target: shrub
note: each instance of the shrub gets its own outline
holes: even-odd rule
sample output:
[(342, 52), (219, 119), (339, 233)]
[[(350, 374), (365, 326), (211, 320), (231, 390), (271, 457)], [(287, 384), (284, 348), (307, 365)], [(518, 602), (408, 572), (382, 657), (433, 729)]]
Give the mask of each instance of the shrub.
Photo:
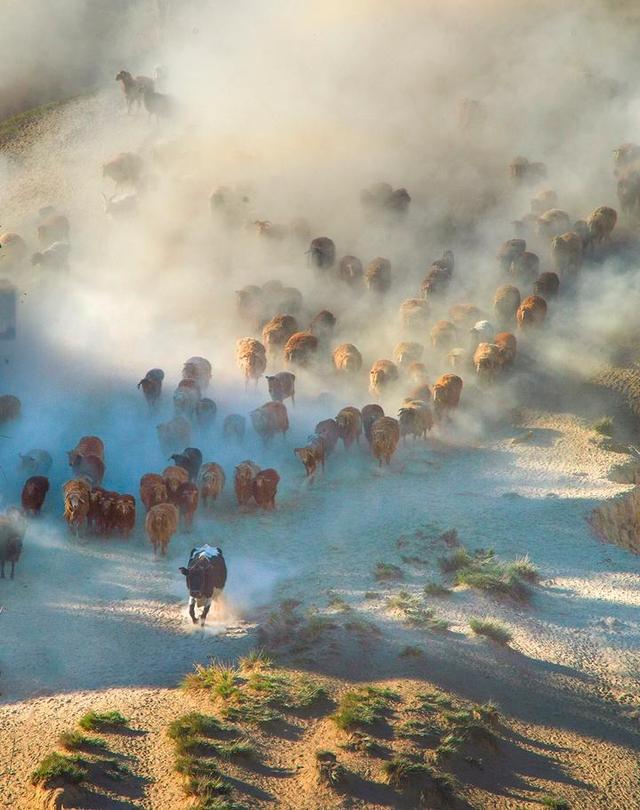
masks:
[(244, 670), (263, 669), (267, 669), (272, 667), (273, 661), (263, 648), (257, 648), (252, 650), (245, 656), (239, 659), (239, 667)]
[(318, 702), (327, 698), (328, 694), (326, 689), (322, 684), (307, 677), (301, 677), (293, 687), (290, 695), (283, 705), (286, 708), (296, 709), (307, 708)]
[(78, 784), (87, 780), (88, 772), (84, 766), (84, 761), (76, 755), (64, 755), (57, 752), (53, 752), (45, 757), (34, 771), (31, 780), (33, 785), (40, 785), (49, 786), (57, 781)]
[(100, 712), (90, 711), (79, 720), (79, 724), (83, 729), (92, 731), (101, 730), (106, 731), (120, 729), (128, 727), (129, 723), (128, 719), (117, 711), (112, 711)]
[(228, 729), (215, 718), (192, 712), (177, 719), (170, 724), (167, 729), (167, 736), (176, 744), (176, 751), (181, 755), (195, 750), (200, 743), (199, 737), (210, 737)]
[(470, 566), (472, 563), (472, 558), (464, 548), (459, 548), (450, 554), (438, 559), (438, 564), (442, 573), (451, 573)]
[(404, 756), (397, 756), (383, 764), (383, 768), (388, 784), (396, 788), (404, 787), (410, 780), (427, 775), (431, 775), (431, 770), (427, 765), (410, 759)]
[(351, 729), (359, 725), (371, 725), (383, 719), (385, 713), (390, 707), (391, 700), (398, 698), (390, 690), (370, 686), (345, 693), (340, 699), (337, 711), (331, 716), (338, 727), (344, 730)]
[(374, 576), (376, 580), (381, 581), (399, 580), (403, 578), (403, 572), (398, 566), (391, 564), (382, 562), (378, 562), (374, 570)]
[(549, 808), (552, 810), (570, 810), (570, 805), (569, 801), (563, 798), (550, 796), (545, 796), (541, 798), (541, 802), (542, 806)]
[(538, 582), (540, 577), (538, 569), (531, 561), (527, 554), (511, 563), (507, 564), (507, 569), (512, 573), (524, 580), (528, 582), (534, 583)]
[(426, 584), (424, 590), (425, 595), (437, 597), (443, 596), (447, 596), (451, 594), (451, 589), (438, 582), (433, 581)]
[(591, 426), (594, 431), (602, 435), (611, 437), (614, 433), (614, 429), (613, 420), (611, 417), (603, 417), (597, 421)]
[(60, 734), (58, 739), (59, 745), (67, 750), (95, 749), (104, 750), (108, 749), (105, 739), (97, 737), (90, 737), (77, 731), (67, 731)]
[(346, 771), (343, 766), (338, 763), (336, 755), (333, 752), (325, 750), (319, 750), (315, 755), (317, 772), (319, 781), (332, 787), (339, 785), (345, 781)]
[(507, 645), (512, 639), (512, 635), (508, 628), (499, 622), (493, 620), (472, 618), (469, 623), (471, 630), (477, 635), (481, 635), (490, 639), (501, 645)]
[(519, 601), (525, 601), (531, 597), (531, 590), (518, 575), (500, 567), (493, 567), (488, 569), (479, 569), (469, 568), (460, 570), (456, 577), (456, 584), (471, 587), (501, 597), (510, 597)]

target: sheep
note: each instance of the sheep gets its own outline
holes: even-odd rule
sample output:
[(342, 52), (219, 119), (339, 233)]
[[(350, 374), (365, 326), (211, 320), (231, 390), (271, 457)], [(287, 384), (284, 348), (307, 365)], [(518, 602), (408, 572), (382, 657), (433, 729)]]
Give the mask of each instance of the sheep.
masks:
[(357, 347), (349, 343), (344, 343), (336, 347), (332, 354), (333, 363), (336, 371), (344, 375), (354, 376), (361, 370), (363, 362), (362, 356)]
[(547, 170), (545, 164), (538, 162), (530, 162), (526, 157), (518, 156), (511, 160), (508, 167), (508, 173), (514, 182), (533, 182), (546, 176)]
[(496, 291), (493, 301), (493, 307), (498, 323), (503, 324), (510, 324), (515, 322), (515, 316), (518, 308), (521, 302), (521, 294), (517, 287), (510, 285), (502, 285)]
[(189, 533), (192, 531), (193, 519), (198, 506), (199, 498), (199, 488), (194, 482), (190, 481), (180, 485), (177, 493), (176, 504), (186, 532)]
[(407, 375), (410, 382), (415, 385), (424, 384), (428, 383), (428, 376), (425, 364), (420, 362), (412, 362), (407, 368)]
[(362, 283), (364, 274), (363, 265), (360, 259), (351, 255), (347, 255), (342, 257), (338, 263), (337, 272), (337, 278), (342, 282), (353, 288), (359, 287)]
[(406, 188), (399, 188), (394, 190), (390, 184), (382, 182), (374, 184), (368, 189), (362, 191), (360, 197), (363, 206), (372, 210), (379, 210), (400, 213), (406, 212), (411, 201), (411, 197)]
[(168, 501), (167, 483), (164, 477), (155, 473), (148, 473), (141, 476), (139, 487), (140, 495), (140, 499), (146, 510), (148, 512), (151, 507), (160, 503), (164, 503)]
[(479, 308), (472, 304), (464, 303), (451, 306), (448, 313), (452, 323), (458, 328), (465, 329), (469, 329), (478, 321), (482, 318), (482, 313)]
[(299, 332), (299, 327), (296, 318), (291, 315), (284, 314), (275, 316), (265, 324), (262, 330), (262, 340), (270, 356), (274, 357), (283, 353), (285, 345), (293, 335)]
[(495, 330), (492, 324), (486, 320), (480, 320), (474, 324), (470, 331), (471, 343), (470, 348), (474, 351), (478, 344), (482, 342), (491, 342), (493, 339), (495, 334)]
[(271, 510), (275, 509), (275, 498), (280, 477), (276, 470), (272, 468), (268, 468), (258, 472), (255, 476), (252, 483), (253, 495), (257, 505), (261, 508), (267, 510)]
[(516, 238), (505, 241), (500, 248), (497, 255), (498, 264), (503, 273), (508, 273), (514, 261), (526, 251), (526, 241), (520, 238)]
[(426, 275), (421, 284), (420, 291), (421, 296), (427, 300), (443, 296), (446, 292), (451, 281), (452, 271), (445, 267), (433, 264)]
[(571, 226), (571, 222), (568, 214), (564, 210), (553, 208), (548, 210), (538, 217), (537, 224), (537, 233), (540, 238), (544, 238), (550, 241), (556, 236), (558, 236), (570, 230)]
[(164, 378), (164, 370), (155, 368), (148, 371), (143, 379), (137, 384), (137, 388), (142, 390), (145, 399), (150, 409), (155, 407), (160, 398), (162, 390), (162, 382)]
[(294, 449), (294, 454), (300, 459), (304, 466), (306, 477), (310, 479), (313, 483), (317, 470), (319, 464), (324, 472), (325, 465), (325, 443), (322, 437), (318, 435), (314, 435), (309, 438), (306, 446)]
[(524, 251), (513, 260), (509, 269), (510, 275), (515, 279), (529, 282), (536, 278), (539, 272), (540, 262), (538, 255), (529, 251)]
[(369, 390), (372, 395), (380, 397), (385, 390), (398, 380), (399, 376), (398, 370), (395, 364), (391, 361), (383, 359), (375, 362), (372, 367), (369, 375), (370, 379)]
[(241, 188), (232, 188), (225, 186), (220, 186), (213, 190), (209, 198), (210, 211), (213, 217), (222, 221), (227, 228), (239, 228), (246, 224), (247, 219), (247, 215), (251, 201), (246, 191)]
[(339, 411), (335, 419), (339, 438), (342, 439), (345, 450), (349, 450), (354, 442), (358, 445), (362, 429), (362, 418), (359, 410), (351, 406), (347, 406)]
[(206, 358), (195, 356), (185, 361), (182, 371), (182, 380), (192, 380), (196, 382), (201, 391), (206, 391), (210, 383), (212, 375), (212, 368), (211, 364)]
[(235, 291), (236, 297), (236, 309), (238, 317), (249, 324), (256, 325), (260, 323), (262, 319), (263, 307), (263, 291), (258, 287), (254, 285), (248, 285), (243, 288)]
[(44, 247), (48, 247), (53, 243), (58, 241), (68, 243), (70, 232), (69, 220), (65, 215), (52, 213), (45, 217), (38, 227), (37, 231), (40, 244)]
[(179, 515), (178, 510), (174, 504), (167, 503), (163, 503), (152, 506), (148, 512), (145, 519), (145, 531), (149, 540), (153, 547), (155, 557), (159, 548), (161, 556), (166, 556), (168, 546), (171, 539), (178, 529), (179, 523)]
[(196, 404), (195, 411), (195, 418), (198, 425), (201, 429), (209, 429), (213, 424), (215, 420), (217, 412), (217, 406), (215, 402), (209, 398), (201, 398)]
[(434, 423), (432, 414), (429, 406), (426, 401), (410, 399), (404, 402), (398, 413), (398, 421), (400, 430), (400, 434), (406, 441), (406, 437), (410, 435), (415, 439), (422, 438), (426, 439), (427, 434), (432, 428)]
[(220, 465), (214, 462), (210, 462), (203, 465), (200, 470), (198, 478), (200, 498), (201, 503), (205, 509), (210, 508), (223, 491), (226, 481), (224, 470)]
[(587, 223), (590, 235), (590, 245), (598, 244), (609, 241), (613, 230), (617, 221), (617, 213), (614, 209), (607, 206), (601, 206), (593, 211), (587, 219)]
[(127, 108), (128, 115), (135, 104), (140, 109), (145, 89), (154, 90), (154, 79), (142, 75), (134, 77), (127, 70), (122, 70), (116, 75), (115, 80), (121, 84)]
[(85, 477), (91, 482), (93, 486), (100, 486), (103, 480), (105, 471), (105, 465), (103, 459), (95, 455), (87, 454), (89, 455), (79, 455), (75, 457), (74, 462), (70, 464), (76, 477)]
[(162, 452), (167, 454), (173, 451), (174, 452), (189, 444), (191, 437), (191, 428), (189, 423), (184, 416), (177, 416), (166, 422), (158, 424), (156, 428), (159, 441)]
[(246, 423), (245, 417), (239, 414), (228, 414), (223, 421), (223, 434), (224, 438), (234, 438), (238, 441), (241, 442), (245, 435)]
[(434, 383), (432, 391), (436, 421), (440, 421), (446, 416), (450, 415), (450, 412), (458, 407), (463, 385), (462, 379), (459, 376), (449, 373), (443, 375)]
[(17, 233), (7, 232), (0, 235), (0, 257), (3, 267), (13, 267), (18, 265), (26, 258), (27, 252), (27, 246), (24, 240)]
[(269, 394), (272, 401), (283, 402), (286, 398), (291, 398), (293, 404), (295, 407), (295, 385), (296, 375), (290, 372), (279, 372), (274, 375), (266, 376)]
[(285, 345), (284, 350), (284, 359), (287, 366), (296, 366), (302, 368), (306, 368), (312, 363), (318, 348), (318, 340), (316, 336), (308, 332), (297, 332), (291, 336)]
[(79, 456), (88, 456), (92, 455), (104, 460), (104, 443), (99, 437), (90, 435), (81, 437), (73, 450), (67, 452), (69, 462), (69, 466), (73, 467)]
[(560, 277), (565, 276), (575, 275), (580, 269), (582, 265), (582, 259), (583, 249), (581, 236), (571, 230), (558, 236), (554, 237), (551, 243), (551, 255), (555, 270), (556, 270)]
[(628, 172), (621, 176), (617, 183), (617, 194), (622, 213), (628, 218), (637, 217), (640, 206), (640, 171), (635, 170)]
[(457, 337), (457, 330), (455, 324), (446, 320), (439, 320), (432, 327), (430, 333), (431, 347), (439, 351), (446, 351), (454, 347)]
[(135, 498), (129, 494), (119, 494), (115, 499), (113, 510), (113, 518), (112, 525), (115, 532), (123, 538), (128, 539), (131, 533), (135, 529), (136, 517), (136, 505)]
[(143, 169), (143, 160), (139, 155), (129, 152), (122, 152), (103, 164), (102, 169), (102, 173), (103, 177), (107, 177), (114, 181), (116, 188), (124, 186), (131, 186), (135, 187), (139, 182), (141, 178)]
[(577, 233), (580, 237), (582, 242), (583, 252), (589, 247), (590, 241), (590, 231), (586, 221), (584, 220), (576, 220), (573, 224), (572, 228), (573, 232)]
[(181, 466), (175, 465), (164, 468), (162, 475), (167, 491), (167, 502), (174, 503), (177, 507), (179, 490), (182, 484), (188, 483), (190, 478), (188, 470)]
[(283, 225), (274, 225), (270, 220), (256, 220), (253, 223), (259, 236), (276, 241), (281, 241), (287, 237), (289, 233), (288, 227)]
[(10, 579), (14, 579), (16, 563), (19, 561), (23, 547), (24, 536), (26, 532), (27, 524), (15, 510), (11, 510), (5, 515), (0, 515), (0, 578), (5, 578), (5, 563), (11, 563)]
[(145, 88), (143, 91), (143, 100), (144, 106), (150, 118), (155, 117), (157, 122), (161, 118), (171, 118), (175, 113), (176, 109), (175, 100), (169, 95), (157, 92), (151, 88)]
[(202, 453), (198, 448), (190, 447), (186, 447), (182, 452), (171, 455), (170, 459), (174, 462), (175, 466), (180, 467), (187, 471), (190, 481), (196, 481), (202, 462)]
[(401, 342), (394, 347), (393, 357), (394, 363), (401, 368), (406, 369), (411, 365), (420, 360), (424, 352), (424, 348), (421, 344), (414, 342)]
[(376, 403), (368, 404), (363, 407), (361, 413), (362, 425), (365, 438), (369, 445), (371, 445), (371, 428), (374, 422), (385, 415), (382, 407)]
[(508, 332), (499, 332), (494, 339), (494, 343), (498, 350), (499, 356), (499, 367), (503, 370), (511, 366), (515, 360), (517, 349), (517, 341), (515, 336)]
[(5, 423), (19, 418), (21, 414), (21, 403), (19, 399), (12, 395), (2, 395), (0, 398), (0, 424), (5, 424)]
[(64, 503), (64, 517), (70, 529), (78, 536), (81, 530), (85, 527), (90, 504), (90, 487), (88, 483), (81, 479), (73, 479), (66, 482), (63, 487)]
[(391, 271), (391, 264), (388, 259), (381, 257), (377, 257), (367, 264), (364, 276), (367, 289), (371, 292), (379, 294), (384, 294), (390, 289), (392, 280)]
[(44, 250), (36, 252), (32, 255), (31, 262), (33, 266), (40, 266), (56, 270), (67, 270), (70, 251), (70, 246), (67, 242), (59, 241), (55, 241)]
[(234, 486), (237, 502), (239, 506), (247, 506), (253, 497), (253, 482), (256, 476), (260, 471), (260, 467), (249, 459), (235, 466)]
[(289, 428), (289, 421), (286, 406), (281, 402), (268, 402), (259, 408), (250, 413), (250, 417), (255, 431), (262, 439), (265, 445), (271, 440), (276, 433), (282, 433), (283, 440)]
[(398, 421), (391, 417), (383, 416), (376, 420), (371, 427), (371, 444), (373, 456), (381, 467), (383, 460), (388, 466), (400, 440), (400, 427)]
[(23, 487), (21, 495), (21, 502), (24, 513), (32, 516), (39, 515), (50, 486), (48, 477), (37, 475), (28, 478)]
[(52, 457), (46, 450), (38, 449), (33, 449), (24, 454), (18, 454), (20, 461), (20, 469), (25, 472), (31, 475), (46, 475), (52, 467)]
[(633, 143), (625, 143), (613, 150), (614, 172), (614, 176), (618, 177), (622, 175), (630, 169), (630, 167), (635, 167), (640, 161), (640, 146)]
[(335, 419), (329, 419), (323, 420), (316, 424), (314, 433), (323, 441), (325, 457), (326, 456), (330, 455), (336, 447), (339, 437), (339, 430)]
[(290, 313), (294, 315), (299, 314), (303, 307), (303, 298), (302, 294), (297, 288), (291, 287), (283, 287), (280, 294), (278, 304), (278, 310)]
[(560, 285), (560, 280), (558, 276), (555, 272), (548, 271), (542, 273), (535, 282), (533, 286), (533, 291), (535, 295), (547, 299), (555, 297), (558, 293)]
[(483, 342), (478, 344), (473, 356), (473, 362), (476, 373), (480, 382), (488, 383), (492, 382), (501, 365), (500, 360), (500, 353), (497, 345), (491, 343)]
[(429, 314), (429, 306), (426, 300), (422, 298), (408, 298), (400, 305), (399, 312), (401, 324), (404, 329), (411, 331), (425, 330), (427, 325)]
[[(450, 368), (454, 370), (463, 368), (468, 364), (469, 354), (468, 350), (463, 347), (455, 347), (447, 353), (447, 363)], [(414, 395), (413, 398), (421, 398)]]
[(191, 380), (184, 381), (183, 379), (174, 392), (173, 397), (174, 415), (190, 418), (194, 416), (197, 405), (201, 397), (199, 387)]
[(256, 388), (259, 379), (264, 373), (267, 367), (266, 350), (263, 344), (252, 338), (246, 337), (238, 340), (236, 346), (236, 357), (238, 365), (244, 376), (245, 380), (245, 390), (246, 390), (250, 379), (254, 380)]
[(557, 193), (549, 189), (538, 191), (538, 193), (530, 200), (530, 209), (532, 214), (539, 216), (548, 210), (556, 207), (558, 200)]
[(308, 253), (311, 262), (314, 267), (321, 270), (327, 269), (333, 266), (335, 262), (336, 254), (335, 243), (328, 237), (316, 237), (311, 241)]
[(547, 305), (545, 299), (537, 295), (533, 295), (525, 298), (522, 302), (517, 312), (516, 317), (519, 329), (537, 328), (541, 326), (546, 317), (547, 309)]
[(319, 341), (325, 343), (329, 341), (333, 335), (334, 330), (337, 322), (336, 317), (329, 310), (322, 310), (312, 318), (309, 328), (309, 332), (317, 337)]

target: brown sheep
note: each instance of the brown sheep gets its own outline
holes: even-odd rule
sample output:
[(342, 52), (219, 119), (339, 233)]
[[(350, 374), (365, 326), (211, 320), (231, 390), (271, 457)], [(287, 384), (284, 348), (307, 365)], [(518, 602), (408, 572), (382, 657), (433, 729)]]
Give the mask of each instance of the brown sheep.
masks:
[(250, 337), (245, 337), (237, 341), (236, 348), (236, 357), (238, 365), (244, 376), (245, 380), (245, 389), (247, 388), (249, 380), (254, 380), (255, 385), (257, 386), (258, 381), (265, 371), (267, 366), (266, 351), (262, 343)]
[(546, 176), (547, 170), (544, 163), (536, 162), (530, 162), (526, 157), (518, 156), (511, 160), (509, 164), (508, 171), (509, 175), (514, 182), (532, 182), (537, 180)]
[(539, 272), (540, 262), (538, 255), (529, 251), (524, 251), (512, 261), (509, 271), (510, 275), (515, 279), (529, 282), (536, 278)]
[(63, 487), (64, 503), (64, 517), (71, 530), (78, 536), (81, 530), (85, 527), (90, 504), (90, 487), (88, 483), (81, 479), (73, 479), (66, 482)]
[(359, 443), (360, 436), (362, 432), (362, 418), (359, 410), (351, 406), (347, 406), (339, 411), (335, 419), (338, 431), (338, 436), (342, 439), (345, 450), (348, 450), (354, 442)]
[(296, 375), (290, 372), (279, 372), (274, 375), (266, 377), (268, 385), (268, 390), (272, 401), (283, 402), (286, 398), (291, 398), (293, 405), (295, 405), (295, 385)]
[(515, 322), (515, 316), (521, 301), (520, 291), (515, 287), (511, 285), (503, 285), (498, 288), (494, 296), (493, 303), (494, 312), (498, 321), (503, 324), (509, 324)]
[(405, 438), (411, 434), (414, 439), (421, 438), (426, 439), (427, 434), (432, 428), (434, 423), (430, 407), (425, 400), (415, 400), (411, 399), (404, 402), (398, 413), (398, 420), (401, 437)]
[(327, 342), (332, 338), (336, 323), (336, 318), (329, 310), (322, 310), (313, 317), (310, 324), (309, 331), (321, 341)]
[(199, 491), (198, 487), (195, 483), (188, 481), (179, 486), (177, 494), (176, 503), (186, 532), (190, 533), (192, 529), (194, 515), (197, 510), (199, 499)]
[(333, 419), (327, 419), (319, 422), (315, 428), (315, 434), (322, 439), (324, 446), (324, 452), (325, 456), (330, 455), (334, 450), (339, 438), (339, 430), (336, 421)]
[(138, 183), (141, 177), (143, 168), (143, 162), (141, 156), (128, 152), (121, 152), (109, 161), (103, 164), (102, 169), (103, 177), (108, 177), (115, 182), (116, 187), (120, 187), (125, 185), (134, 186)]
[(571, 230), (558, 236), (554, 237), (551, 243), (551, 256), (555, 269), (560, 277), (564, 276), (575, 275), (580, 269), (582, 265), (582, 256), (583, 250), (581, 237), (576, 233)]
[(76, 446), (72, 451), (68, 451), (69, 465), (73, 466), (79, 456), (96, 456), (104, 461), (104, 443), (99, 437), (93, 436), (83, 436), (78, 442)]
[(498, 252), (497, 257), (500, 268), (504, 273), (509, 272), (513, 262), (526, 251), (526, 240), (519, 238), (508, 240), (502, 244)]
[(517, 350), (517, 342), (516, 338), (513, 334), (506, 332), (499, 332), (494, 339), (494, 343), (498, 350), (499, 354), (499, 364), (502, 369), (510, 367), (513, 363), (515, 359)]
[(428, 376), (425, 364), (420, 362), (412, 362), (407, 368), (408, 379), (412, 384), (417, 385), (428, 383)]
[(171, 539), (178, 529), (179, 523), (179, 515), (178, 510), (175, 505), (168, 503), (165, 503), (152, 506), (145, 518), (145, 531), (149, 540), (153, 547), (155, 557), (160, 549), (160, 555), (165, 556)]
[(425, 330), (428, 322), (429, 314), (429, 303), (423, 298), (409, 298), (402, 303), (399, 310), (401, 324), (403, 328), (409, 331)]
[(145, 399), (150, 409), (154, 408), (160, 398), (162, 390), (162, 382), (164, 378), (164, 372), (160, 369), (150, 369), (143, 379), (137, 384), (137, 388), (142, 390)]
[(418, 363), (424, 352), (424, 348), (421, 344), (414, 342), (400, 342), (395, 348), (393, 354), (394, 363), (404, 369), (408, 369), (413, 365)]
[(189, 472), (182, 466), (172, 465), (165, 468), (162, 474), (167, 492), (167, 501), (178, 506), (178, 498), (181, 485), (189, 481)]
[(522, 330), (530, 328), (535, 328), (540, 327), (546, 318), (547, 310), (547, 305), (545, 299), (539, 296), (533, 295), (525, 298), (522, 302), (517, 312), (517, 320), (518, 328)]
[(215, 402), (209, 398), (204, 397), (198, 401), (195, 408), (195, 418), (197, 423), (200, 428), (206, 430), (212, 427), (215, 421), (217, 410), (217, 406)]
[(116, 497), (113, 513), (113, 528), (116, 533), (123, 538), (128, 539), (131, 533), (135, 529), (136, 515), (136, 504), (135, 499), (132, 495), (126, 494), (121, 494)]
[(391, 264), (389, 260), (378, 256), (367, 265), (364, 276), (367, 289), (372, 292), (380, 294), (386, 293), (391, 288)]
[(533, 286), (533, 290), (535, 295), (546, 299), (555, 297), (558, 293), (560, 285), (560, 281), (558, 275), (553, 272), (549, 271), (541, 273)]
[(372, 395), (380, 397), (384, 391), (395, 383), (399, 377), (398, 370), (395, 364), (391, 361), (384, 359), (375, 362), (370, 371), (370, 379), (369, 390)]
[(184, 362), (182, 373), (182, 381), (192, 380), (196, 383), (200, 392), (205, 391), (208, 387), (210, 383), (212, 375), (212, 368), (211, 364), (206, 358), (195, 356)]
[(547, 189), (538, 192), (530, 201), (530, 207), (531, 213), (539, 216), (548, 210), (556, 207), (558, 200), (557, 194), (554, 190)]
[(76, 454), (73, 461), (70, 465), (76, 477), (85, 477), (89, 479), (94, 487), (102, 484), (105, 472), (105, 466), (103, 461), (99, 456), (93, 455), (84, 455)]
[(25, 514), (34, 516), (39, 515), (49, 489), (49, 478), (40, 475), (28, 478), (23, 487), (21, 495), (21, 503)]
[(438, 351), (447, 351), (454, 347), (457, 339), (457, 330), (455, 325), (451, 321), (443, 320), (439, 320), (432, 327), (430, 333), (431, 346)]
[(617, 177), (621, 176), (624, 172), (628, 171), (630, 167), (636, 166), (640, 161), (640, 146), (633, 143), (625, 143), (613, 150), (614, 174)]
[(560, 209), (553, 208), (546, 211), (538, 217), (537, 224), (537, 233), (540, 238), (544, 238), (550, 241), (556, 236), (558, 236), (570, 230), (571, 226), (571, 221), (568, 214), (564, 211)]
[(312, 265), (318, 269), (327, 269), (333, 266), (335, 262), (336, 253), (335, 244), (329, 237), (317, 237), (312, 240), (310, 246), (308, 253)]
[(312, 482), (314, 480), (319, 464), (324, 472), (325, 465), (325, 444), (322, 436), (314, 435), (308, 441), (307, 445), (303, 447), (294, 449), (295, 455), (300, 459), (304, 466), (306, 475)]
[(0, 578), (5, 578), (5, 563), (11, 563), (10, 579), (14, 579), (15, 569), (15, 565), (19, 561), (23, 547), (23, 542), (27, 527), (27, 522), (17, 509), (11, 509), (4, 515), (0, 515)]
[(260, 470), (259, 466), (250, 460), (246, 460), (235, 467), (234, 486), (237, 502), (239, 506), (244, 506), (248, 505), (253, 496), (253, 483), (254, 479)]
[(400, 427), (398, 421), (391, 417), (383, 416), (376, 420), (371, 427), (371, 444), (373, 456), (378, 462), (379, 466), (382, 466), (383, 460), (388, 466), (400, 440)]
[(210, 462), (203, 465), (200, 470), (198, 479), (200, 490), (200, 500), (205, 509), (210, 508), (223, 491), (225, 485), (226, 479), (223, 468), (218, 464), (214, 462)]
[(421, 284), (420, 293), (424, 299), (428, 300), (443, 296), (447, 291), (451, 278), (451, 271), (446, 268), (433, 264), (427, 273)]
[(449, 312), (449, 317), (456, 327), (465, 330), (470, 328), (483, 317), (481, 310), (473, 304), (463, 303), (465, 304), (456, 304), (450, 307)]
[(280, 477), (276, 470), (272, 468), (268, 468), (258, 472), (253, 480), (253, 495), (257, 505), (264, 510), (271, 510), (275, 509), (275, 498)]
[(174, 412), (176, 416), (181, 416), (190, 419), (194, 417), (197, 405), (201, 398), (200, 390), (196, 382), (192, 380), (182, 380), (174, 391), (173, 400)]
[(284, 359), (286, 364), (303, 368), (308, 367), (312, 362), (316, 354), (318, 347), (318, 340), (316, 336), (308, 332), (297, 332), (289, 338), (284, 348)]
[(98, 532), (100, 525), (100, 520), (102, 512), (102, 497), (106, 494), (106, 490), (101, 487), (95, 486), (91, 488), (89, 495), (89, 507), (87, 515), (87, 525), (89, 530), (92, 531)]
[(157, 425), (157, 431), (160, 444), (163, 453), (177, 452), (184, 447), (189, 445), (191, 441), (191, 428), (189, 422), (184, 416), (179, 415), (168, 421)]
[(259, 408), (251, 412), (250, 417), (254, 428), (256, 432), (262, 439), (266, 445), (276, 433), (282, 433), (283, 439), (289, 428), (289, 423), (287, 409), (285, 405), (281, 402), (268, 402)]
[(361, 414), (363, 431), (368, 444), (371, 445), (371, 428), (374, 422), (385, 415), (383, 408), (378, 404), (374, 403), (365, 405), (362, 409)]
[(432, 391), (428, 384), (424, 383), (413, 388), (409, 393), (406, 399), (408, 400), (423, 401), (427, 402), (431, 401), (432, 395)]
[(436, 420), (439, 421), (445, 416), (458, 407), (463, 385), (462, 379), (458, 376), (450, 373), (446, 373), (439, 378), (435, 383), (432, 390)]
[(473, 362), (476, 373), (480, 381), (486, 383), (492, 382), (496, 374), (501, 367), (500, 352), (496, 344), (483, 342), (478, 344), (473, 356)]
[(348, 343), (344, 343), (335, 348), (332, 355), (334, 365), (337, 371), (345, 375), (355, 375), (361, 370), (363, 361), (362, 356), (358, 349), (352, 344)]
[(360, 286), (363, 280), (363, 264), (356, 256), (346, 255), (339, 260), (337, 271), (337, 275), (338, 279), (353, 288)]
[(244, 416), (239, 414), (228, 414), (223, 421), (223, 434), (224, 438), (233, 438), (240, 443), (245, 436), (246, 420)]
[(167, 484), (163, 476), (155, 473), (148, 473), (141, 476), (139, 488), (140, 494), (140, 499), (147, 512), (152, 506), (168, 501)]
[(16, 419), (21, 415), (21, 403), (19, 399), (12, 395), (2, 395), (0, 398), (0, 424)]
[(599, 244), (608, 241), (615, 226), (617, 221), (617, 213), (614, 209), (607, 206), (601, 206), (593, 211), (587, 219), (587, 223), (589, 230), (591, 244)]
[(291, 337), (299, 331), (298, 323), (293, 315), (276, 315), (264, 325), (262, 332), (262, 339), (264, 345), (271, 356), (279, 355), (283, 352), (285, 346)]

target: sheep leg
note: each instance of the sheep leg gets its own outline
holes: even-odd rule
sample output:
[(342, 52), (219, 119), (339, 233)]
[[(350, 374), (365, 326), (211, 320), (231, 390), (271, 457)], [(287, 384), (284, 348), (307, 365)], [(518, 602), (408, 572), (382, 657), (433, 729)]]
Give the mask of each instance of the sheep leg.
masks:
[(15, 561), (12, 560), (11, 564), (11, 568), (10, 579), (14, 580), (15, 566)]
[(0, 578), (5, 578), (4, 569), (4, 567), (5, 563), (4, 560), (0, 561)]

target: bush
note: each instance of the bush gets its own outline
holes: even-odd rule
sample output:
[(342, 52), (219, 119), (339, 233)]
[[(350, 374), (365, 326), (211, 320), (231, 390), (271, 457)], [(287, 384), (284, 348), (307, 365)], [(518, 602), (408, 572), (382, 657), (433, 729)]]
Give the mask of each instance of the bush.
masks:
[(399, 580), (403, 578), (403, 572), (398, 566), (391, 564), (382, 562), (378, 562), (374, 570), (374, 576), (376, 580), (381, 581)]
[(332, 787), (334, 787), (344, 782), (346, 777), (346, 771), (343, 766), (338, 763), (336, 755), (333, 752), (325, 750), (319, 750), (315, 755), (317, 772), (319, 781)]
[(181, 717), (172, 722), (167, 729), (167, 736), (176, 744), (176, 751), (181, 755), (195, 750), (200, 744), (200, 737), (210, 737), (228, 729), (215, 718), (192, 712)]
[(60, 734), (58, 739), (59, 745), (67, 750), (95, 749), (106, 750), (107, 746), (105, 739), (97, 737), (90, 737), (79, 732), (75, 731), (67, 731)]
[(479, 569), (469, 568), (459, 571), (456, 577), (456, 584), (470, 587), (501, 597), (509, 597), (519, 601), (527, 601), (531, 595), (531, 590), (518, 575), (506, 569), (497, 566), (486, 569)]
[(603, 417), (592, 425), (592, 430), (602, 435), (611, 437), (614, 433), (614, 429), (613, 420), (611, 417)]
[(438, 597), (443, 596), (447, 596), (451, 594), (451, 589), (440, 583), (434, 581), (426, 584), (424, 590), (425, 595)]
[(552, 810), (570, 810), (570, 805), (569, 801), (563, 798), (557, 797), (547, 796), (543, 796), (541, 800), (542, 806), (549, 808)]
[(471, 629), (476, 635), (480, 635), (486, 637), (499, 644), (506, 645), (512, 640), (512, 634), (505, 625), (493, 620), (475, 618), (470, 620), (469, 625)]
[(404, 756), (397, 756), (383, 764), (383, 768), (388, 784), (396, 788), (404, 787), (411, 780), (423, 776), (431, 774), (431, 769), (426, 765), (422, 763), (414, 761)]
[(273, 661), (263, 648), (257, 648), (252, 650), (245, 656), (239, 659), (239, 667), (244, 670), (263, 669), (268, 669), (272, 667)]
[(343, 730), (348, 730), (360, 725), (371, 725), (383, 719), (385, 713), (390, 707), (391, 700), (398, 698), (389, 690), (370, 686), (361, 689), (345, 693), (340, 699), (337, 711), (331, 716), (337, 726)]
[(33, 773), (31, 781), (33, 785), (43, 785), (47, 787), (58, 781), (76, 784), (84, 782), (87, 778), (88, 772), (84, 766), (84, 761), (76, 755), (64, 755), (57, 752), (53, 752), (44, 758)]
[(100, 730), (107, 731), (126, 728), (129, 724), (129, 720), (117, 711), (98, 712), (92, 711), (86, 714), (79, 720), (79, 724), (83, 729), (93, 731)]
[(473, 560), (469, 554), (464, 548), (460, 548), (450, 554), (438, 559), (438, 564), (442, 573), (451, 573), (468, 567), (472, 564)]

